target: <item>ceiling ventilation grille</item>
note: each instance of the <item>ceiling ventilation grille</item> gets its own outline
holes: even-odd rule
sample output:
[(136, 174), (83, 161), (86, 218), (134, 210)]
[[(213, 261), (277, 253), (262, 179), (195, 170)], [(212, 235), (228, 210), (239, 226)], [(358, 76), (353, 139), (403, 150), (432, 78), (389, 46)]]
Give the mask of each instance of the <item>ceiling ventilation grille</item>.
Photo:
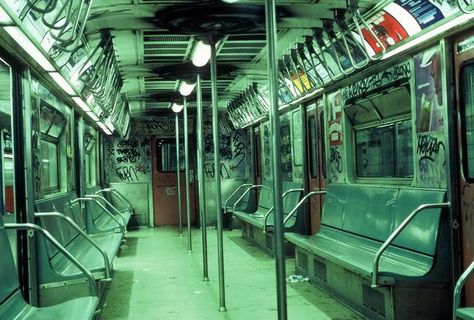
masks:
[(183, 62), (191, 49), (193, 36), (166, 34), (162, 32), (152, 31), (143, 31), (143, 38), (144, 60), (145, 63), (161, 63), (165, 64), (172, 63)]
[(217, 58), (219, 61), (236, 62), (252, 62), (259, 55), (262, 50), (266, 45), (266, 36), (263, 32), (262, 34), (236, 35), (232, 35), (227, 38), (224, 42), (218, 54)]

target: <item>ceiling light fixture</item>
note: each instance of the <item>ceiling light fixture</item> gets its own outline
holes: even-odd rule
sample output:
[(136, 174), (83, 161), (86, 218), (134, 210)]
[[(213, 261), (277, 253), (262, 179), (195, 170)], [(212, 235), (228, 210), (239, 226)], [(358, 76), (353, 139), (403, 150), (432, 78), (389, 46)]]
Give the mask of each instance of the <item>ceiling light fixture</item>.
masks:
[(194, 66), (198, 67), (202, 67), (207, 64), (210, 59), (211, 53), (211, 48), (209, 44), (205, 44), (203, 41), (199, 41), (195, 46), (193, 51), (192, 58), (192, 62)]
[(74, 88), (70, 85), (68, 81), (58, 72), (50, 72), (49, 74), (60, 88), (64, 90), (68, 95), (73, 95), (71, 96), (77, 95)]
[(184, 106), (180, 104), (174, 103), (173, 103), (171, 107), (172, 111), (176, 113), (177, 113), (181, 112)]
[(193, 83), (191, 84), (187, 82), (182, 80), (179, 85), (179, 91), (182, 96), (189, 96), (192, 92), (194, 89), (196, 85), (196, 83)]
[(46, 57), (36, 46), (23, 32), (19, 27), (13, 26), (7, 26), (3, 28), (20, 47), (35, 61), (47, 72), (52, 72), (56, 71), (55, 67), (51, 63)]
[(95, 122), (100, 121), (100, 119), (91, 111), (85, 113)]
[(89, 106), (81, 99), (83, 98), (77, 97), (72, 97), (72, 98), (77, 105), (84, 111), (87, 113), (87, 112), (91, 112), (91, 110)]

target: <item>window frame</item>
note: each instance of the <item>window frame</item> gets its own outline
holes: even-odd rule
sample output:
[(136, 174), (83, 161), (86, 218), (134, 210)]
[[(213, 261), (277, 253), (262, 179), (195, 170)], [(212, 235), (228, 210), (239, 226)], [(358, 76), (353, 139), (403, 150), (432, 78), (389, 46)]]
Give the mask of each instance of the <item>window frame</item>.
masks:
[[(60, 192), (61, 188), (61, 179), (60, 174), (61, 170), (60, 155), (60, 151), (59, 140), (57, 140), (51, 137), (41, 133), (40, 138), (40, 151), (41, 149), (41, 141), (44, 141), (51, 144), (55, 145), (56, 149), (56, 161), (57, 165), (56, 168), (57, 182), (57, 186), (53, 187), (49, 186), (50, 187), (44, 187), (43, 184), (43, 177), (41, 180), (41, 190), (43, 194), (43, 195), (47, 195)], [(41, 178), (43, 175), (43, 168), (41, 165)]]
[[(373, 122), (369, 124), (365, 124), (353, 127), (352, 128), (352, 149), (354, 157), (353, 158), (353, 170), (352, 170), (355, 180), (362, 182), (364, 181), (369, 182), (373, 182), (378, 180), (388, 184), (395, 184), (404, 183), (408, 184), (414, 181), (415, 177), (415, 157), (414, 152), (415, 148), (413, 145), (412, 154), (413, 172), (412, 176), (408, 177), (388, 176), (359, 176), (357, 170), (357, 158), (356, 131), (373, 128), (388, 126), (405, 121), (410, 124), (411, 129), (412, 129), (411, 133), (410, 140), (413, 141), (414, 130), (413, 126), (413, 122), (412, 113), (401, 116), (398, 116), (388, 120), (380, 122)], [(394, 140), (395, 144), (397, 142)]]
[[(470, 183), (474, 183), (474, 175), (472, 178), (469, 174), (468, 156), (467, 139), (466, 120), (465, 95), (461, 93), (463, 91), (461, 87), (458, 87), (460, 93), (459, 98), (459, 106), (461, 118), (461, 133), (462, 155), (462, 173), (466, 182)], [(474, 67), (474, 59), (470, 59), (461, 63), (459, 71), (459, 79), (458, 83), (464, 83), (463, 79), (463, 70), (468, 67)]]

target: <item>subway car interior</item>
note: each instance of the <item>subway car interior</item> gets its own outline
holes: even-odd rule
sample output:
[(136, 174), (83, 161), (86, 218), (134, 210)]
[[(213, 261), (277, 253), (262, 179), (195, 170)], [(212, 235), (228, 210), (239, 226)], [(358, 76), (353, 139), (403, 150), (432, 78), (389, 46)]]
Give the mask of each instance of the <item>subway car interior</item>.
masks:
[(474, 0), (0, 0), (0, 319), (190, 319), (312, 320), (385, 319), (474, 319), (474, 187)]

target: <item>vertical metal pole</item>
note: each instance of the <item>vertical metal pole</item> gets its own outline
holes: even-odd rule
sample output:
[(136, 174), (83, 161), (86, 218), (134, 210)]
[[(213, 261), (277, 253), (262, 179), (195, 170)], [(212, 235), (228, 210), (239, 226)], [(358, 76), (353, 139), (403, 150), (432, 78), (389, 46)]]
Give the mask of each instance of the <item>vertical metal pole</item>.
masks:
[(279, 153), (281, 148), (278, 97), (278, 87), (276, 50), (277, 44), (275, 0), (265, 0), (266, 10), (266, 24), (268, 56), (268, 68), (270, 104), (271, 104), (269, 115), (272, 129), (272, 140), (273, 144), (272, 153), (273, 158), (274, 206), (274, 215), (275, 219), (274, 226), (274, 241), (276, 269), (278, 320), (287, 320), (286, 280), (283, 234), (283, 206), (281, 197), (282, 193), (281, 158)]
[(189, 187), (190, 183), (189, 168), (189, 148), (188, 125), (187, 100), (184, 96), (184, 137), (185, 159), (185, 177), (186, 183), (185, 187), (186, 193), (186, 216), (187, 222), (188, 244), (188, 252), (192, 254), (192, 240), (191, 229), (190, 206), (190, 191)]
[(181, 195), (180, 173), (180, 155), (179, 122), (179, 113), (175, 113), (175, 120), (176, 142), (176, 152), (177, 180), (177, 184), (178, 206), (178, 216), (179, 230), (179, 234), (181, 237), (183, 233), (182, 218), (182, 213), (181, 202), (182, 204)]
[(201, 226), (202, 244), (203, 266), (203, 281), (209, 281), (208, 272), (207, 236), (206, 207), (205, 199), (204, 166), (203, 137), (203, 129), (202, 122), (203, 124), (202, 99), (202, 87), (200, 74), (198, 72), (197, 77), (197, 125), (197, 159), (198, 165), (197, 169), (198, 175), (198, 181), (199, 207)]
[(210, 42), (211, 50), (210, 66), (211, 72), (212, 112), (213, 146), (214, 144), (214, 171), (215, 181), (216, 203), (217, 231), (218, 259), (219, 294), (219, 298), (220, 304), (219, 311), (223, 312), (226, 311), (225, 300), (224, 262), (223, 245), (223, 225), (221, 207), (221, 185), (220, 172), (221, 170), (220, 159), (218, 120), (218, 102), (217, 89), (216, 50), (215, 43), (212, 38)]

